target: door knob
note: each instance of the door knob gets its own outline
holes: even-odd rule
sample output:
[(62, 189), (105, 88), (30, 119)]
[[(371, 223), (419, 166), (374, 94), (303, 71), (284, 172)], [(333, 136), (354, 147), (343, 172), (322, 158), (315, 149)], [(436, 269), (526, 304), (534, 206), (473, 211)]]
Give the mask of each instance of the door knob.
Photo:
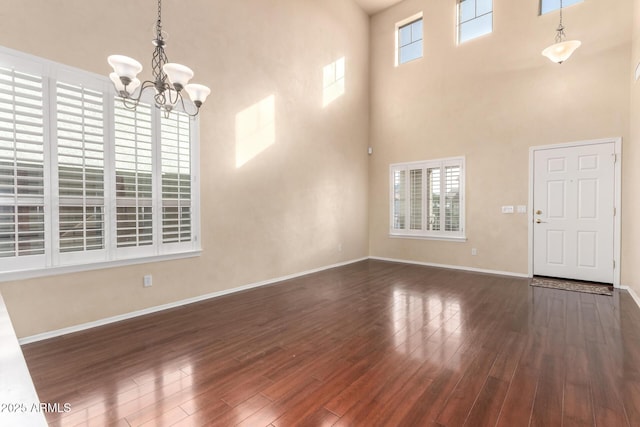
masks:
[(539, 224), (542, 223), (543, 223), (545, 222), (540, 219), (536, 219), (536, 221), (535, 222)]

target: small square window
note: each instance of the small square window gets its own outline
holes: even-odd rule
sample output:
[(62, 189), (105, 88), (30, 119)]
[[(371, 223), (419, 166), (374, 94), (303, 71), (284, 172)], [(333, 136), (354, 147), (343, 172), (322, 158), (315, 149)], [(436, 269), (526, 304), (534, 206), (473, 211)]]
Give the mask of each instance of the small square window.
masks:
[[(560, 0), (540, 0), (540, 13), (541, 15), (560, 9)], [(581, 2), (584, 0), (562, 0), (562, 7), (564, 8)]]
[(492, 0), (458, 0), (458, 45), (470, 40), (492, 32), (493, 28), (493, 21)]
[(421, 17), (404, 25), (398, 26), (397, 35), (397, 64), (402, 64), (422, 57), (423, 53), (423, 21)]

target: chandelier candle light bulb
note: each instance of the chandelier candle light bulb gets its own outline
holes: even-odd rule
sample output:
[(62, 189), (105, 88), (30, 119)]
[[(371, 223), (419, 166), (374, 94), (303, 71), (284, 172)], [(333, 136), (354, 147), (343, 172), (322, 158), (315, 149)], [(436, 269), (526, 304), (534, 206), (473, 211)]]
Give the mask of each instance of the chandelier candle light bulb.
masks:
[(107, 59), (108, 63), (113, 67), (115, 73), (120, 79), (123, 85), (126, 86), (136, 78), (137, 74), (141, 72), (143, 68), (141, 64), (136, 60), (123, 55), (110, 55)]
[(211, 92), (209, 88), (203, 85), (199, 84), (189, 84), (184, 87), (190, 98), (198, 108), (204, 103), (207, 97)]
[[(144, 91), (149, 88), (155, 88), (154, 100), (156, 107), (163, 109), (167, 116), (178, 103), (184, 112), (190, 116), (195, 117), (207, 97), (210, 93), (210, 89), (202, 85), (188, 83), (195, 74), (189, 67), (175, 63), (169, 63), (164, 49), (166, 45), (161, 20), (161, 0), (158, 0), (158, 15), (155, 27), (156, 38), (152, 41), (154, 48), (152, 59), (152, 74), (153, 80), (148, 80), (141, 83), (137, 76), (142, 70), (142, 65), (134, 59), (123, 55), (111, 55), (106, 59), (114, 71), (109, 76), (127, 109), (136, 110)], [(185, 95), (183, 95), (183, 88), (192, 102), (185, 104)]]

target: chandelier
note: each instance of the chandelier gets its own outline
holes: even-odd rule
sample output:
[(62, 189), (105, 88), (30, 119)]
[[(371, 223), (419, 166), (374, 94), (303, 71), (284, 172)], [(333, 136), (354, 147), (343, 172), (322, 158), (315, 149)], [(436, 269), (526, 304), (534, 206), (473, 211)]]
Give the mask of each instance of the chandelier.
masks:
[(563, 24), (562, 15), (562, 0), (560, 0), (560, 20), (559, 25), (556, 30), (555, 43), (542, 51), (542, 55), (548, 58), (553, 62), (560, 64), (569, 58), (573, 53), (581, 44), (581, 42), (577, 40), (565, 41), (566, 37)]
[[(112, 66), (114, 71), (109, 76), (114, 85), (126, 108), (135, 110), (147, 88), (153, 88), (155, 105), (168, 115), (178, 103), (188, 115), (193, 117), (197, 115), (200, 108), (210, 93), (210, 89), (204, 85), (188, 83), (194, 74), (191, 69), (183, 65), (175, 63), (169, 63), (164, 49), (166, 44), (164, 39), (167, 34), (162, 30), (161, 13), (161, 0), (158, 0), (158, 13), (157, 20), (154, 26), (155, 38), (152, 42), (155, 47), (152, 58), (152, 74), (153, 80), (148, 80), (141, 83), (136, 75), (142, 71), (142, 65), (135, 59), (122, 55), (112, 55), (108, 57), (108, 63)], [(185, 104), (185, 91), (191, 101)]]

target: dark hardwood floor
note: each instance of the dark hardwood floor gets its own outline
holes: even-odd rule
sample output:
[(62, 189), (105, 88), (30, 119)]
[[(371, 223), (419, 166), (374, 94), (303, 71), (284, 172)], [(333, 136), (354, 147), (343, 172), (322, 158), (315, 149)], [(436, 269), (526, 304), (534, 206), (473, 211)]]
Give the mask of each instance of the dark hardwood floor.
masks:
[(630, 426), (640, 426), (640, 310), (627, 292), (616, 290), (613, 297), (529, 287), (528, 280), (375, 261), (366, 261), (291, 280), (22, 347), (41, 401), (71, 404), (71, 412), (46, 414), (50, 426), (107, 425), (332, 426)]

